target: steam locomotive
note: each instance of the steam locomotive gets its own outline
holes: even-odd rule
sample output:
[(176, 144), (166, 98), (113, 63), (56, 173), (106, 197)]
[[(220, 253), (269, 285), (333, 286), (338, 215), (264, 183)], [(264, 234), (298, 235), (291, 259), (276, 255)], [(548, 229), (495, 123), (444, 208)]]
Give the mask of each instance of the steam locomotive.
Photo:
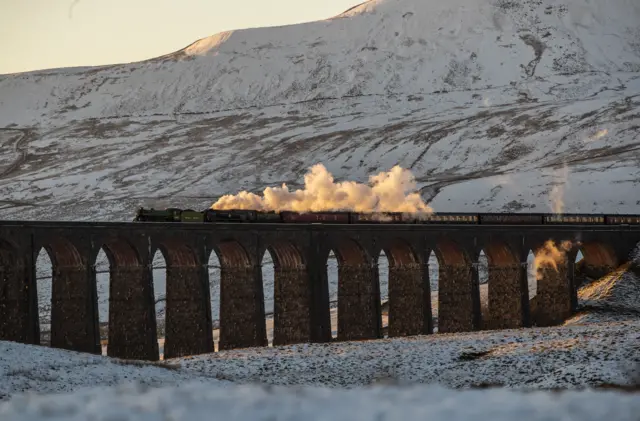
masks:
[(332, 224), (466, 224), (521, 225), (566, 224), (607, 225), (640, 225), (640, 215), (622, 215), (562, 214), (524, 213), (442, 213), (420, 214), (393, 212), (371, 213), (343, 212), (294, 212), (290, 211), (272, 212), (265, 212), (253, 210), (222, 210), (208, 209), (201, 211), (197, 211), (190, 209), (168, 208), (163, 210), (147, 209), (140, 207), (133, 222), (172, 222), (195, 223), (311, 223)]

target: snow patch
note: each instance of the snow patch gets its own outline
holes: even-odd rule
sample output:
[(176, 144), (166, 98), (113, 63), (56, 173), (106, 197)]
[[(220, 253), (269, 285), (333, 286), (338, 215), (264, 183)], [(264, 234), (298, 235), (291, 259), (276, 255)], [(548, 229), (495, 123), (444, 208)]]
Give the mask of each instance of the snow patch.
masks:
[(199, 40), (187, 47), (184, 51), (188, 56), (198, 56), (211, 55), (213, 51), (218, 48), (231, 37), (234, 31), (226, 31), (228, 32), (223, 32), (216, 35)]

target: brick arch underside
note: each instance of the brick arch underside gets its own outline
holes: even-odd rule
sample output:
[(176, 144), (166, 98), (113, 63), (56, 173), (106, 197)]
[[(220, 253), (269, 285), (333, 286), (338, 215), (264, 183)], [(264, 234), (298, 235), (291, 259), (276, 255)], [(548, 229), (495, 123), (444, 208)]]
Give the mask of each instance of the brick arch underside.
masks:
[(268, 346), (266, 331), (263, 288), (260, 264), (252, 261), (246, 249), (237, 240), (224, 240), (214, 245), (214, 250), (220, 262), (220, 331), (219, 350), (253, 347)]
[(309, 342), (311, 338), (311, 290), (307, 268), (301, 253), (294, 244), (284, 241), (276, 241), (268, 245), (267, 249), (274, 261), (274, 331), (273, 346), (290, 344)]
[(606, 275), (617, 268), (619, 261), (613, 248), (610, 244), (599, 242), (584, 242), (579, 245), (579, 250), (582, 252), (584, 261), (580, 264), (580, 271), (590, 278), (598, 279)]
[(166, 278), (166, 301), (164, 358), (167, 359), (213, 352), (213, 338), (211, 316), (209, 282), (207, 269), (201, 265), (194, 248), (178, 240), (167, 240), (160, 242), (158, 248), (163, 254), (167, 265)]
[(376, 339), (382, 337), (382, 330), (379, 279), (377, 265), (373, 265), (362, 246), (356, 240), (345, 238), (335, 242), (332, 248), (338, 262), (338, 324), (337, 341)]
[(503, 329), (520, 328), (528, 325), (529, 313), (528, 285), (526, 274), (526, 266), (520, 264), (518, 255), (507, 243), (499, 241), (491, 241), (483, 247), (488, 263), (488, 311), (487, 318), (481, 321), (482, 329)]
[[(139, 253), (133, 245), (125, 239), (117, 238), (104, 241), (100, 247), (105, 253), (108, 259), (110, 267), (109, 290), (109, 328), (107, 354), (112, 357), (145, 360), (158, 360), (159, 356), (152, 276), (150, 269), (144, 265)], [(96, 329), (99, 329), (98, 310), (96, 306)]]
[(438, 333), (444, 333), (473, 331), (479, 327), (480, 319), (480, 309), (479, 290), (477, 280), (477, 274), (473, 273), (471, 261), (463, 248), (453, 241), (442, 239), (437, 242), (435, 250), (439, 265), (438, 296)]
[(412, 248), (407, 242), (397, 239), (382, 247), (389, 262), (389, 320), (388, 337), (428, 334), (432, 332), (431, 311), (431, 302), (428, 272)]
[(25, 343), (38, 338), (31, 338), (29, 334), (29, 305), (30, 301), (28, 285), (24, 262), (20, 255), (12, 244), (0, 239), (0, 340), (12, 341)]

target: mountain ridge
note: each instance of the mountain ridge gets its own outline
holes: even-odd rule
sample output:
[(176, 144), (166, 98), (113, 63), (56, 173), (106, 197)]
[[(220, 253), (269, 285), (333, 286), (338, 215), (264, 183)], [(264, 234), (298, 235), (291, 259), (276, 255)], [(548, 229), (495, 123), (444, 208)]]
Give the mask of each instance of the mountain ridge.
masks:
[[(172, 112), (228, 109), (238, 105), (259, 107), (277, 103), (368, 94), (421, 94), (453, 90), (484, 89), (548, 77), (585, 73), (640, 72), (640, 43), (636, 45), (632, 15), (640, 21), (640, 11), (627, 0), (614, 0), (604, 16), (594, 19), (601, 10), (584, 10), (588, 0), (570, 0), (567, 7), (556, 1), (526, 0), (522, 4), (500, 0), (482, 0), (471, 5), (465, 0), (446, 3), (386, 0), (381, 2), (368, 2), (353, 10), (347, 19), (332, 19), (302, 24), (224, 32), (196, 41), (183, 49), (167, 55), (135, 63), (97, 67), (89, 70), (79, 69), (68, 75), (62, 70), (38, 74), (0, 78), (0, 92), (8, 90), (4, 97), (11, 98), (12, 88), (25, 89), (22, 83), (44, 85), (43, 94), (50, 92), (44, 115), (65, 119), (67, 114), (84, 116), (117, 116), (140, 112)], [(63, 81), (38, 79), (47, 76), (51, 79), (69, 77), (70, 92), (65, 92)], [(0, 116), (0, 125), (8, 124), (5, 111)], [(618, 42), (610, 44), (608, 32), (614, 34)], [(615, 17), (616, 31), (606, 26)], [(0, 111), (9, 104), (0, 98)], [(58, 107), (51, 107), (53, 100), (58, 99)], [(104, 103), (98, 108), (98, 96)], [(582, 37), (591, 41), (587, 46)]]

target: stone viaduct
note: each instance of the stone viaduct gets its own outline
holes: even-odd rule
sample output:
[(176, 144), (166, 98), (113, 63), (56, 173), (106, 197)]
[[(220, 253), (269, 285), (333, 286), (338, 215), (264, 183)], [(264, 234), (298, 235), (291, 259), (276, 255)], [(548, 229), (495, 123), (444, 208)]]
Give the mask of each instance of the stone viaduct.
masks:
[[(578, 249), (584, 254), (585, 266), (593, 274), (604, 275), (623, 262), (640, 239), (640, 226), (543, 225), (539, 226), (467, 225), (347, 225), (222, 223), (212, 224), (41, 222), (0, 221), (0, 339), (39, 345), (40, 337), (34, 261), (43, 247), (52, 259), (51, 347), (100, 354), (95, 261), (101, 248), (110, 260), (109, 356), (131, 359), (158, 360), (151, 260), (157, 250), (162, 250), (167, 262), (165, 358), (214, 352), (207, 263), (211, 253), (216, 253), (221, 264), (220, 350), (267, 345), (262, 284), (261, 261), (267, 249), (274, 257), (275, 276), (274, 317), (274, 345), (331, 341), (328, 282), (326, 266), (329, 253), (333, 250), (338, 260), (338, 340), (357, 340), (381, 338), (382, 329), (377, 259), (382, 249), (389, 259), (389, 337), (433, 334), (428, 261), (433, 250), (439, 261), (439, 333), (481, 330), (482, 326), (477, 264), (478, 257), (483, 249), (489, 262), (489, 316), (492, 328), (513, 328), (554, 325), (563, 321), (577, 305), (573, 266)], [(557, 262), (541, 267), (538, 285), (536, 317), (531, 314), (527, 286), (526, 259), (530, 250), (539, 254), (546, 240), (571, 241), (571, 248)]]

